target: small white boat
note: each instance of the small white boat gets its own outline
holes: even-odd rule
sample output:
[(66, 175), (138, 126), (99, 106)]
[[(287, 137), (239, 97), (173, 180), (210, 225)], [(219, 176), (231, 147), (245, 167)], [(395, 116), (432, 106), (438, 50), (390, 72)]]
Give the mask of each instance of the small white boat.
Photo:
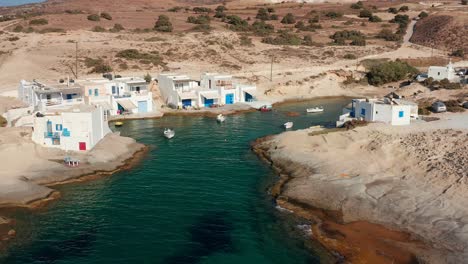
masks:
[(169, 139), (173, 138), (175, 135), (175, 131), (171, 129), (166, 128), (164, 131), (164, 136)]
[(324, 110), (322, 106), (317, 107), (311, 108), (306, 109), (307, 113), (316, 113), (323, 112)]
[(217, 121), (221, 123), (225, 121), (225, 116), (221, 114), (220, 113), (217, 117)]
[(293, 127), (293, 122), (288, 122), (284, 124), (285, 129), (289, 129)]

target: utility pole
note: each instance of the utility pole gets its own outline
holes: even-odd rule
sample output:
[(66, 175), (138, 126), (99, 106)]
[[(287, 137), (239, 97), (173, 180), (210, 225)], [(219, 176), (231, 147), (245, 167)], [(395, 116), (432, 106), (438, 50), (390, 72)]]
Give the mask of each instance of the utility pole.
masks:
[(79, 77), (78, 68), (78, 41), (75, 42), (76, 46), (75, 59), (75, 67), (76, 79), (80, 78)]
[(270, 79), (271, 83), (273, 79), (273, 71), (272, 73), (273, 69), (274, 57), (272, 54), (271, 60), (270, 75)]

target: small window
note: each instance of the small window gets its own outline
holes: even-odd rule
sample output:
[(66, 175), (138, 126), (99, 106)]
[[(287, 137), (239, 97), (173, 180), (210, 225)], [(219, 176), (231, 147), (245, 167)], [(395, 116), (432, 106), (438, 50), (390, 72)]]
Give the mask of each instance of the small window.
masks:
[(93, 93), (92, 89), (89, 89), (88, 91), (88, 95), (91, 96)]
[(63, 129), (63, 128), (62, 124), (56, 124), (56, 131), (62, 131)]
[(365, 116), (366, 111), (363, 107), (361, 110), (361, 115), (364, 116)]
[(94, 90), (94, 95), (97, 96), (99, 95), (99, 90), (97, 89)]
[(440, 76), (440, 74), (442, 73), (438, 72), (438, 76)]
[(404, 111), (399, 111), (399, 118), (403, 118), (404, 116)]

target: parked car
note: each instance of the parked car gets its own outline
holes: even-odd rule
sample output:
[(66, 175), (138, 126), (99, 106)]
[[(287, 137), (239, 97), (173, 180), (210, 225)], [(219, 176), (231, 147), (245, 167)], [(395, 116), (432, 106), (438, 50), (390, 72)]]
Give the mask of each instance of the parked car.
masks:
[(428, 78), (428, 75), (426, 74), (421, 74), (417, 75), (415, 79), (417, 80), (415, 81), (422, 82)]
[(462, 106), (467, 109), (468, 109), (468, 101), (464, 103), (463, 104)]
[(444, 112), (448, 111), (447, 110), (446, 106), (443, 102), (437, 101), (432, 104), (432, 110), (437, 113)]

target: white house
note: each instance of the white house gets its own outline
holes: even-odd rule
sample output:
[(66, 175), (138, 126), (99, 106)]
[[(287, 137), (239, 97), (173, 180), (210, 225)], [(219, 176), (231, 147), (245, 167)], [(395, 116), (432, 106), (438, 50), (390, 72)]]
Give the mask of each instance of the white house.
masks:
[(148, 83), (143, 78), (135, 77), (124, 77), (111, 80), (105, 78), (81, 80), (77, 82), (83, 87), (83, 92), (85, 95), (85, 100), (87, 104), (101, 106), (107, 115), (116, 115), (128, 113), (136, 114), (137, 113), (145, 113), (154, 111), (153, 104), (152, 93), (148, 89)]
[(104, 115), (104, 111), (101, 107), (97, 107), (85, 105), (78, 105), (67, 109), (62, 109), (61, 112), (39, 112), (34, 116), (32, 140), (41, 146), (59, 148), (68, 151), (85, 151), (90, 150), (103, 138), (109, 133), (111, 133)]
[(381, 122), (397, 126), (402, 125), (409, 125), (411, 118), (417, 118), (417, 104), (399, 99), (394, 99), (385, 97), (384, 99), (352, 99), (351, 108), (344, 109), (343, 114), (337, 124), (338, 127), (345, 122), (352, 119), (361, 119), (370, 122)]
[(79, 104), (83, 104), (83, 96), (82, 87), (74, 83), (69, 82), (54, 84), (45, 84), (37, 81), (29, 82), (22, 80), (18, 88), (18, 99), (37, 110), (43, 111), (47, 109), (54, 108), (67, 107), (71, 105)]
[(430, 66), (428, 70), (428, 77), (438, 81), (445, 79), (447, 79), (450, 81), (455, 81), (457, 78), (455, 70), (452, 65), (451, 60), (448, 65), (444, 67), (440, 66)]
[(158, 75), (159, 88), (166, 104), (175, 107), (209, 107), (213, 105), (221, 105), (232, 104), (240, 102), (246, 102), (254, 100), (256, 93), (256, 86), (252, 85), (243, 85), (234, 81), (232, 75), (223, 75), (215, 73), (202, 73), (200, 82), (192, 79), (186, 75), (179, 75), (167, 73)]

